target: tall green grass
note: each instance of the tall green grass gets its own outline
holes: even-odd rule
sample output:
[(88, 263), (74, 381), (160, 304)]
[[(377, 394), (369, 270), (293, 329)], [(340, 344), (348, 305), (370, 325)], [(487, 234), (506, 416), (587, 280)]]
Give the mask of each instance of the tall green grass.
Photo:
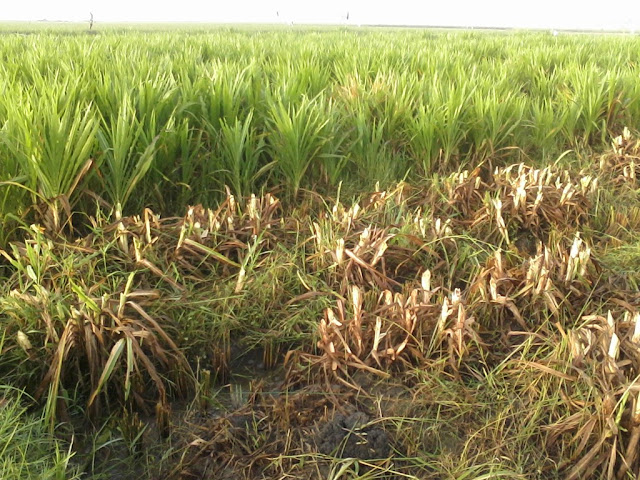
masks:
[(525, 157), (540, 163), (549, 162), (568, 149), (597, 150), (625, 125), (633, 128), (640, 117), (639, 42), (635, 37), (568, 35), (556, 37), (538, 33), (464, 33), (363, 29), (359, 30), (207, 29), (136, 30), (102, 27), (98, 35), (86, 35), (83, 31), (39, 29), (25, 36), (4, 32), (0, 52), (4, 60), (0, 68), (0, 182), (0, 213), (3, 219), (33, 213), (29, 205), (48, 205), (37, 210), (59, 224), (65, 221), (64, 209), (90, 211), (97, 196), (122, 215), (146, 205), (174, 215), (193, 203), (214, 204), (228, 187), (238, 196), (263, 187), (283, 187), (295, 194), (300, 188), (333, 186), (342, 183), (372, 186), (377, 181), (456, 170), (469, 159), (498, 163)]
[(46, 432), (46, 423), (43, 418), (28, 413), (26, 408), (22, 403), (21, 394), (3, 386), (0, 390), (0, 478), (7, 480), (25, 480), (29, 479), (58, 480), (72, 480), (80, 478), (80, 474), (70, 465), (71, 453), (66, 450), (62, 442), (55, 439)]

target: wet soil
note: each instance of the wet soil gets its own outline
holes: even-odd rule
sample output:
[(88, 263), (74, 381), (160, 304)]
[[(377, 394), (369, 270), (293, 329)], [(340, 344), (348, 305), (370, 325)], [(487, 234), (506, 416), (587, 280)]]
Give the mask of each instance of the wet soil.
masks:
[[(121, 479), (130, 478), (150, 478), (174, 480), (203, 479), (222, 479), (303, 478), (307, 480), (326, 478), (331, 464), (339, 458), (361, 460), (368, 464), (387, 461), (394, 456), (394, 440), (385, 425), (385, 414), (391, 416), (398, 405), (397, 391), (376, 392), (377, 401), (364, 391), (327, 381), (290, 383), (283, 368), (266, 369), (261, 365), (260, 356), (251, 354), (233, 365), (229, 383), (225, 385), (214, 385), (204, 401), (194, 400), (188, 403), (172, 403), (168, 436), (164, 436), (154, 417), (140, 419), (137, 427), (142, 432), (133, 452), (121, 442), (100, 451), (103, 468), (97, 467), (95, 478)], [(118, 466), (114, 459), (127, 457), (131, 460)], [(361, 378), (357, 381), (367, 388), (367, 378)]]
[(365, 460), (385, 458), (390, 454), (391, 448), (389, 435), (381, 428), (373, 426), (368, 415), (359, 411), (346, 415), (337, 413), (332, 420), (326, 422), (321, 428), (316, 438), (316, 442), (319, 452), (326, 455), (333, 455), (343, 458), (356, 458)]

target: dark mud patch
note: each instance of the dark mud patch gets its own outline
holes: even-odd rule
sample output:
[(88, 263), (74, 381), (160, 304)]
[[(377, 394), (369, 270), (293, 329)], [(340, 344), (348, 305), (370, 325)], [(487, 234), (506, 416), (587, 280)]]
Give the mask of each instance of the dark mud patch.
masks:
[(315, 479), (326, 478), (333, 463), (347, 458), (365, 461), (371, 465), (387, 463), (394, 453), (392, 437), (385, 428), (384, 419), (373, 413), (373, 402), (359, 392), (341, 385), (314, 384), (297, 389), (273, 390), (273, 385), (254, 379), (250, 381), (251, 391), (246, 393), (246, 401), (240, 406), (230, 401), (225, 411), (197, 412), (187, 416), (182, 424), (174, 428), (173, 441), (178, 447), (173, 466), (159, 474), (158, 479), (242, 479), (287, 478)]
[[(190, 402), (172, 402), (167, 438), (153, 416), (137, 419), (133, 428), (120, 418), (110, 427), (113, 431), (112, 440), (124, 434), (129, 427), (134, 429), (126, 435), (130, 439), (140, 433), (137, 442), (118, 441), (100, 450), (94, 460), (98, 460), (92, 478), (145, 478), (175, 480), (207, 479), (242, 480), (276, 478), (325, 479), (342, 462), (362, 462), (357, 468), (362, 472), (375, 468), (384, 469), (393, 462), (398, 466), (397, 452), (402, 450), (395, 440), (395, 429), (390, 418), (397, 414), (402, 401), (398, 391), (391, 386), (377, 384), (365, 375), (356, 378), (364, 389), (358, 390), (341, 384), (298, 382), (293, 385), (287, 382), (284, 369), (265, 370), (256, 358), (249, 356), (243, 365), (236, 365), (228, 383), (211, 387), (204, 402), (196, 398)], [(397, 478), (383, 475), (375, 478)], [(124, 461), (116, 466), (118, 457)]]
[(371, 424), (369, 415), (358, 411), (346, 416), (340, 413), (336, 414), (332, 420), (324, 424), (316, 438), (319, 452), (326, 455), (331, 455), (342, 458), (355, 458), (363, 460), (379, 459), (388, 457), (391, 452), (390, 438), (386, 431)]

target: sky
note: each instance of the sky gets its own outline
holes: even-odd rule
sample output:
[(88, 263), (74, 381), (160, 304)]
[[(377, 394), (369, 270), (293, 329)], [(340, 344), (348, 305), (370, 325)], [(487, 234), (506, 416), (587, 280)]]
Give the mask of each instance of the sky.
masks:
[(338, 24), (365, 25), (369, 24), (532, 28), (606, 30), (640, 30), (640, 0), (538, 0), (534, 1), (502, 0), (398, 0), (388, 1), (364, 0), (324, 0), (317, 2), (294, 0), (184, 0), (177, 1), (141, 0), (1, 0), (0, 21), (23, 20), (42, 20), (85, 21), (92, 12), (96, 22), (162, 22), (169, 21), (180, 22), (253, 23)]

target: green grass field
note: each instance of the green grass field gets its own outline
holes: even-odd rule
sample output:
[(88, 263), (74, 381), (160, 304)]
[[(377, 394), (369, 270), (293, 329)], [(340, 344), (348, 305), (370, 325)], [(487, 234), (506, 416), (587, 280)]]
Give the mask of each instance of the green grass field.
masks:
[(0, 478), (18, 478), (465, 479), (639, 478), (640, 474), (640, 295), (640, 185), (640, 39), (636, 36), (324, 27), (103, 26), (4, 24), (0, 29), (0, 379)]

